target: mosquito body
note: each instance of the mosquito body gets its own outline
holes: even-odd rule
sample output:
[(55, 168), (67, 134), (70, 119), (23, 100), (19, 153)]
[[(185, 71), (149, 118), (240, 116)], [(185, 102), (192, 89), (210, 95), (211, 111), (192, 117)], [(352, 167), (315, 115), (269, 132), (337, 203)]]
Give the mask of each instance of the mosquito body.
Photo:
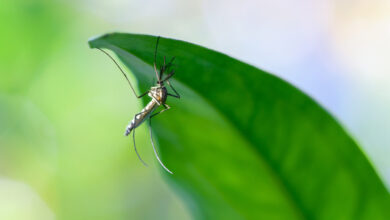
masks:
[[(136, 128), (144, 122), (144, 121), (152, 116), (152, 114), (159, 106), (164, 105), (164, 107), (168, 106), (165, 102), (167, 98), (167, 90), (165, 87), (161, 87), (155, 86), (157, 87), (152, 87), (148, 93), (148, 96), (152, 98), (152, 100), (142, 109), (140, 113), (136, 114), (132, 121), (129, 124), (126, 129), (125, 134), (127, 137), (131, 132), (132, 130)], [(168, 109), (169, 107), (165, 108)]]
[[(132, 85), (127, 76), (116, 61), (106, 52), (98, 47), (99, 51), (100, 50), (110, 57), (121, 71), (124, 76), (129, 84), (133, 92), (137, 98), (141, 98), (147, 94), (151, 99), (151, 100), (141, 111), (135, 115), (126, 128), (125, 135), (126, 137), (133, 131), (133, 142), (135, 151), (138, 157), (143, 164), (147, 166), (147, 164), (143, 161), (138, 152), (136, 147), (135, 136), (135, 129), (142, 124), (145, 120), (149, 120), (150, 137), (154, 152), (157, 159), (161, 166), (169, 173), (173, 174), (162, 162), (159, 157), (153, 142), (151, 126), (151, 119), (155, 116), (171, 108), (166, 103), (167, 97), (170, 96), (177, 98), (181, 97), (171, 84), (169, 80), (174, 74), (174, 70), (170, 70), (171, 67), (174, 60), (174, 56), (168, 64), (166, 64), (166, 60), (164, 56), (164, 62), (162, 66), (157, 71), (156, 57), (159, 39), (159, 36), (157, 39), (154, 57), (154, 70), (156, 74), (157, 82), (156, 86), (151, 87), (151, 89), (142, 94), (138, 96), (135, 91)], [(165, 82), (173, 90), (174, 94), (169, 93), (165, 86)], [(161, 105), (163, 108), (162, 110), (155, 112)], [(169, 72), (164, 79), (163, 80), (163, 76), (165, 72)]]

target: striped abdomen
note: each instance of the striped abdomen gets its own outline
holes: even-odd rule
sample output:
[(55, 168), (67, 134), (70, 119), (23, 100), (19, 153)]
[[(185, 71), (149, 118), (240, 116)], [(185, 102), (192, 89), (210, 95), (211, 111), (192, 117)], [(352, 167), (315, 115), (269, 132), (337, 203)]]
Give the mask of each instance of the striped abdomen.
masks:
[(129, 135), (132, 130), (137, 127), (144, 122), (159, 105), (153, 100), (151, 100), (142, 110), (141, 112), (135, 115), (135, 116), (126, 128), (125, 134), (126, 136)]

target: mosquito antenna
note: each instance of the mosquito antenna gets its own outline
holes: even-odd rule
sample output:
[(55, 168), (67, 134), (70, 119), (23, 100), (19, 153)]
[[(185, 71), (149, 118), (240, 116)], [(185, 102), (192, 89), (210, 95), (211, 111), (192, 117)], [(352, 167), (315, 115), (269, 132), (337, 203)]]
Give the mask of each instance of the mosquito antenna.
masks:
[(136, 147), (135, 136), (135, 128), (133, 131), (133, 138), (134, 148), (137, 155), (140, 161), (146, 166), (149, 166), (146, 164), (147, 163), (143, 161), (138, 152)]
[(125, 73), (120, 66), (110, 54), (100, 48), (96, 48), (98, 49), (107, 55), (116, 65), (120, 70), (126, 79), (132, 90), (136, 97), (138, 97), (138, 96), (135, 91), (130, 81)]
[(155, 50), (154, 57), (154, 68), (156, 75), (158, 81), (160, 81), (160, 78), (157, 70), (156, 61), (157, 51), (160, 37), (159, 35), (157, 38)]
[(162, 162), (159, 157), (154, 144), (153, 139), (152, 132), (151, 123), (151, 119), (149, 119), (149, 126), (151, 141), (155, 155), (157, 159), (160, 164), (165, 170), (171, 174), (173, 174)]
[(163, 65), (160, 72), (160, 81), (162, 78), (162, 76), (166, 69), (166, 58), (164, 55), (163, 64)]

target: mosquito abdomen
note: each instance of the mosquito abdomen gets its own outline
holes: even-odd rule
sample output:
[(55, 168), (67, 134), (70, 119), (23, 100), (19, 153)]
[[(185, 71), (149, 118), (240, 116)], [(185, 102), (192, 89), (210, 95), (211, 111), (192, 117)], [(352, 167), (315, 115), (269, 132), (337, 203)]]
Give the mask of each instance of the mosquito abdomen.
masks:
[(126, 136), (128, 136), (135, 127), (134, 128), (133, 119), (126, 128), (125, 135)]
[(141, 112), (135, 115), (135, 116), (126, 128), (125, 135), (126, 136), (128, 136), (131, 132), (134, 129), (144, 122), (143, 121), (147, 119), (150, 115), (158, 106), (158, 104), (153, 100), (149, 102)]

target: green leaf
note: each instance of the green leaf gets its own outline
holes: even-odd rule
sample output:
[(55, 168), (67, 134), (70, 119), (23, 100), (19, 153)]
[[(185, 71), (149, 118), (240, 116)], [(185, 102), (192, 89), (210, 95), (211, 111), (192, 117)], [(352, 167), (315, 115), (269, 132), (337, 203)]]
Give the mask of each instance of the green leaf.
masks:
[[(183, 97), (179, 100), (169, 97), (167, 102), (172, 108), (153, 119), (152, 127), (156, 134), (162, 159), (174, 175), (169, 174), (162, 170), (166, 179), (187, 203), (195, 218), (222, 219), (390, 219), (390, 196), (374, 169), (356, 143), (332, 116), (308, 96), (284, 81), (266, 72), (222, 54), (200, 46), (177, 40), (161, 38), (158, 50), (158, 64), (162, 63), (162, 57), (166, 56), (168, 60), (174, 56), (176, 74), (173, 78), (172, 83)], [(156, 37), (143, 35), (112, 33), (90, 40), (89, 43), (92, 48), (106, 48), (115, 52), (137, 78), (141, 93), (150, 88), (154, 75), (153, 60)]]

